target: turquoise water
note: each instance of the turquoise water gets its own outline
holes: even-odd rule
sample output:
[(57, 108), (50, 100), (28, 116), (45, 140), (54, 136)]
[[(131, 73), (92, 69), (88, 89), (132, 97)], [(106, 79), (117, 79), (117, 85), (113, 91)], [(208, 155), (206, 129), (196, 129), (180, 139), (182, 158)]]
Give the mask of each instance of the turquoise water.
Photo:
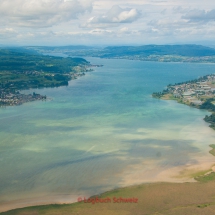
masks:
[(0, 108), (0, 206), (0, 210), (7, 208), (31, 204), (55, 202), (68, 202), (76, 200), (78, 196), (87, 196), (103, 192), (121, 186), (145, 182), (179, 180), (168, 176), (168, 170), (182, 169), (189, 165), (195, 165), (213, 162), (214, 158), (208, 154), (208, 145), (214, 142), (215, 134), (202, 119), (208, 112), (196, 109), (171, 101), (158, 100), (151, 97), (152, 92), (162, 91), (167, 84), (194, 79), (206, 74), (215, 73), (215, 64), (164, 63), (89, 58), (92, 64), (103, 64), (105, 67), (100, 67), (80, 78), (70, 82), (69, 86), (65, 87), (31, 90), (47, 96), (52, 99), (45, 102), (40, 101), (29, 103), (15, 107)]

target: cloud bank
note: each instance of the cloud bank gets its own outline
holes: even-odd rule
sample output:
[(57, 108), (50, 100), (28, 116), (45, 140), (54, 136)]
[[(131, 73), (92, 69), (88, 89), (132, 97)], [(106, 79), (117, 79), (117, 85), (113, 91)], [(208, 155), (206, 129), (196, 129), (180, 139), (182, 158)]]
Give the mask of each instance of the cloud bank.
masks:
[(0, 0), (0, 44), (10, 44), (20, 45), (31, 44), (52, 45), (60, 44), (64, 45), (73, 44), (146, 44), (152, 43), (154, 44), (173, 43), (196, 43), (196, 41), (208, 41), (215, 46), (215, 2), (210, 0), (147, 0)]
[(208, 11), (203, 10), (199, 10), (195, 9), (196, 10), (191, 10), (185, 14), (185, 15), (181, 17), (184, 19), (190, 20), (188, 21), (192, 22), (206, 22), (215, 21), (215, 9)]
[(0, 24), (5, 25), (12, 25), (24, 27), (35, 27), (40, 28), (53, 26), (63, 22), (67, 22), (73, 19), (77, 19), (78, 15), (92, 10), (92, 2), (90, 1), (70, 0), (72, 1), (58, 0), (0, 0), (0, 13), (1, 19)]

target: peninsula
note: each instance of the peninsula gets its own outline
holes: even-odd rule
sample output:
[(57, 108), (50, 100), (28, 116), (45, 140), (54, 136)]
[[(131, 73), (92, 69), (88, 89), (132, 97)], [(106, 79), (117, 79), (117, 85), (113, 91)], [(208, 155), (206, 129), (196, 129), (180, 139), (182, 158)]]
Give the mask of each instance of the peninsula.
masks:
[(49, 87), (55, 87), (64, 86), (68, 85), (68, 81), (69, 81), (83, 75), (87, 72), (93, 70), (89, 67), (92, 67), (89, 62), (81, 58), (70, 58), (72, 57), (64, 58), (60, 57), (46, 56), (39, 54), (23, 52), (22, 50), (0, 49), (0, 106), (7, 106), (20, 105), (26, 102), (38, 100), (45, 100), (47, 96), (34, 93), (32, 94), (24, 94), (19, 92), (22, 90)]
[(210, 127), (214, 129), (215, 129), (215, 74), (211, 74), (199, 78), (194, 80), (178, 83), (171, 85), (171, 84), (166, 87), (166, 89), (161, 92), (156, 92), (152, 94), (153, 97), (166, 100), (176, 100), (177, 102), (201, 109), (204, 109), (209, 111), (213, 113), (210, 116), (206, 115), (204, 119), (206, 122), (210, 123)]

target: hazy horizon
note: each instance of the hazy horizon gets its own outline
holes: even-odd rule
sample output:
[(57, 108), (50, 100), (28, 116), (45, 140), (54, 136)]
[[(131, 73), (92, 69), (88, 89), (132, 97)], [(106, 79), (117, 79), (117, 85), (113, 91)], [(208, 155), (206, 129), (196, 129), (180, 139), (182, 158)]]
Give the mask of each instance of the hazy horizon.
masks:
[(53, 44), (47, 45), (29, 45), (5, 44), (0, 44), (0, 48), (16, 48), (33, 47), (69, 47), (76, 47), (96, 48), (100, 49), (113, 46), (114, 47), (133, 46), (133, 47), (146, 46), (152, 46), (150, 45), (159, 46), (168, 46), (185, 45), (192, 45), (203, 46), (213, 48), (215, 48), (215, 44), (211, 44), (191, 43), (184, 43), (178, 44), (180, 43), (168, 44), (156, 44), (151, 43), (147, 44), (90, 44), (92, 45), (84, 44), (73, 44), (57, 45)]

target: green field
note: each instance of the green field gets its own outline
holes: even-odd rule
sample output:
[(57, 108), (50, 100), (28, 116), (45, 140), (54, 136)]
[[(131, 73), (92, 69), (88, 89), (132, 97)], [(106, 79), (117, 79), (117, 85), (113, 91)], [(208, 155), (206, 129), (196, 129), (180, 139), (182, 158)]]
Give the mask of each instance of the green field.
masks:
[(52, 205), (31, 207), (9, 211), (1, 214), (4, 215), (71, 215), (85, 215), (83, 214), (92, 215), (128, 215), (132, 214), (139, 215), (186, 215), (184, 214), (207, 215), (214, 214), (215, 208), (215, 202), (214, 198), (215, 194), (215, 181), (211, 181), (206, 183), (183, 183), (179, 184), (173, 183), (165, 183), (147, 184), (120, 189), (105, 193), (98, 198), (102, 199), (107, 198), (114, 199), (112, 197), (121, 198), (132, 198), (134, 197), (138, 199), (138, 203), (113, 203), (113, 199), (110, 203), (97, 203), (95, 204), (83, 202), (65, 205)]

